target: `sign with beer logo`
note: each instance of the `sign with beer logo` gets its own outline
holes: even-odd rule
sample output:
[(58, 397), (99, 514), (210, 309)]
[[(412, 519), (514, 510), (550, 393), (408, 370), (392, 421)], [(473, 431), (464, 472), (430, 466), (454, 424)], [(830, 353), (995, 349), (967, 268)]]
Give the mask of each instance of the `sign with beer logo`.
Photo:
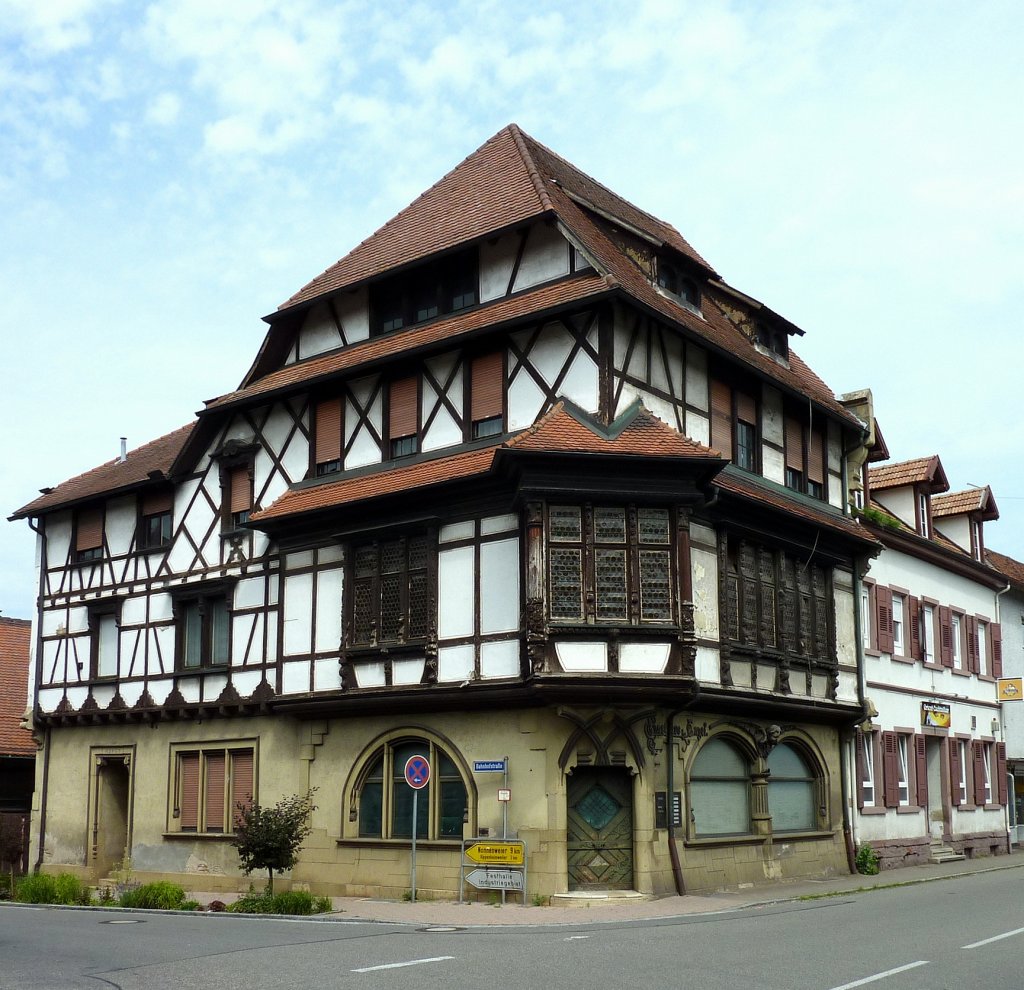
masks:
[(1000, 678), (997, 682), (997, 688), (998, 700), (1002, 702), (1019, 701), (1024, 700), (1024, 679), (1019, 678)]
[(926, 727), (949, 728), (951, 723), (951, 710), (949, 704), (934, 702), (921, 702), (921, 726)]

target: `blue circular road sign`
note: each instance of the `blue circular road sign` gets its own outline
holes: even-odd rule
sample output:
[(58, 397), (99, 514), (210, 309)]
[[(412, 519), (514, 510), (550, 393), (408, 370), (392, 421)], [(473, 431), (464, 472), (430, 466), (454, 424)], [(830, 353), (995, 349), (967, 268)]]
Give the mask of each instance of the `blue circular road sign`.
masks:
[(426, 757), (419, 755), (413, 755), (406, 762), (404, 772), (406, 780), (410, 787), (417, 790), (426, 786), (430, 778), (430, 764)]

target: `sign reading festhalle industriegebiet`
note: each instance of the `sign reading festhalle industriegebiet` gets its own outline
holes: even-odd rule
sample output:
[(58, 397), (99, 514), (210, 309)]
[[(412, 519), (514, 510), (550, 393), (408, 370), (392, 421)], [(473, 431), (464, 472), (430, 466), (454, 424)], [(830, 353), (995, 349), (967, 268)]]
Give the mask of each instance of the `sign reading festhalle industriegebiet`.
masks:
[(937, 702), (927, 701), (921, 703), (921, 726), (926, 727), (949, 728), (951, 723), (951, 709), (949, 704)]

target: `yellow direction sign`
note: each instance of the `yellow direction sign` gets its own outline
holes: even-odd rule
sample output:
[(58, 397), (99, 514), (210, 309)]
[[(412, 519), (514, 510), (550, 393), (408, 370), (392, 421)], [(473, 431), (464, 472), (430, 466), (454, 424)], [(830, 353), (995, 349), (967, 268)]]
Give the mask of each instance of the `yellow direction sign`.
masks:
[(524, 846), (522, 842), (478, 842), (467, 847), (465, 851), (465, 858), (477, 863), (487, 865), (522, 866), (524, 862)]

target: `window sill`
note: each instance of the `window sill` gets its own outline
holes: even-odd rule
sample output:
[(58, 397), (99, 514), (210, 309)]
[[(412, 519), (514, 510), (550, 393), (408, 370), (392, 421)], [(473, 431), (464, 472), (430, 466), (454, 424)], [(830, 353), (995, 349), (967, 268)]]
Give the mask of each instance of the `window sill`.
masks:
[[(338, 847), (359, 848), (383, 848), (406, 849), (411, 848), (412, 838), (405, 838), (339, 837), (334, 840)], [(425, 839), (417, 837), (417, 849), (457, 850), (463, 840), (461, 836), (442, 839)]]
[(921, 807), (908, 805), (906, 806), (898, 806), (896, 809), (897, 813), (907, 815), (912, 814), (917, 815), (922, 811)]
[(559, 620), (549, 620), (549, 628), (551, 636), (577, 636), (592, 637), (597, 633), (614, 634), (624, 637), (640, 635), (664, 637), (677, 635), (681, 630), (680, 626), (670, 623), (647, 623), (634, 625), (617, 622), (571, 623)]
[(895, 662), (910, 665), (916, 664), (918, 662), (912, 657), (893, 653), (891, 659)]
[(179, 840), (222, 841), (228, 841), (234, 839), (234, 833), (226, 832), (196, 832), (171, 831), (162, 833), (162, 837), (166, 840)]
[(174, 674), (181, 676), (185, 676), (196, 675), (206, 673), (227, 673), (231, 665), (227, 662), (216, 664), (203, 664), (193, 667), (182, 667), (174, 669)]
[(865, 656), (876, 658), (881, 658), (882, 654), (878, 651), (873, 649), (865, 649), (864, 652)]
[(423, 653), (428, 645), (428, 640), (424, 638), (411, 641), (379, 644), (375, 646), (362, 645), (349, 647), (344, 650), (344, 656), (347, 661), (356, 662), (374, 662), (390, 656), (419, 655)]
[(136, 551), (137, 555), (148, 555), (164, 553), (168, 552), (171, 547), (171, 543), (169, 542), (165, 544), (157, 546), (153, 546), (137, 547)]
[(860, 814), (865, 816), (876, 815), (885, 815), (888, 809), (884, 807), (873, 806), (866, 806), (858, 809)]

